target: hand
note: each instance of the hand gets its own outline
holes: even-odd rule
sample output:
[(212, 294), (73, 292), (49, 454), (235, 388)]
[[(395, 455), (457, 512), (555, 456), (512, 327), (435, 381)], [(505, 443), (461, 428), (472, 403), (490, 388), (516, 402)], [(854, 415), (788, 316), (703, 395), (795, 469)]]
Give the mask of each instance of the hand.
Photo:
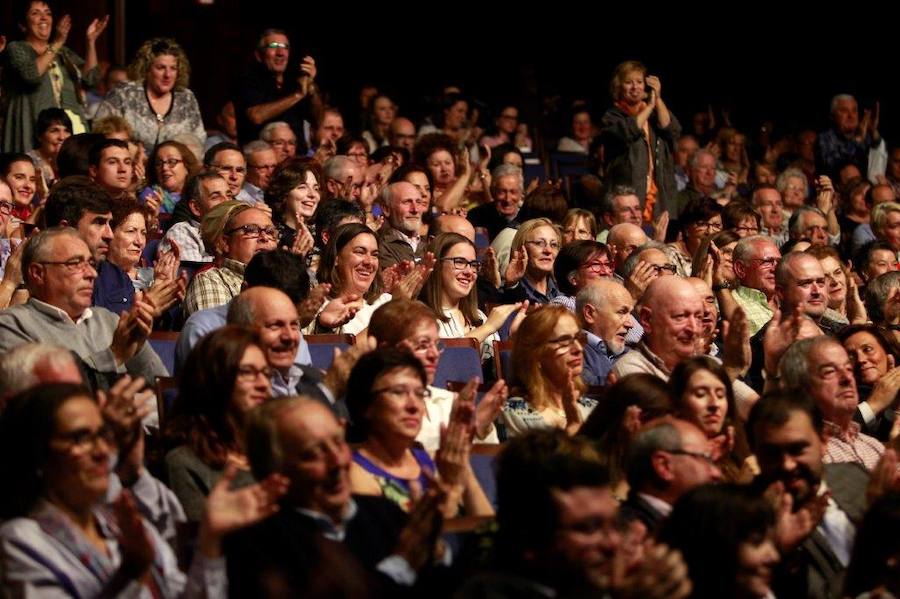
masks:
[(820, 176), (817, 180), (817, 186), (816, 205), (826, 216), (834, 210), (834, 189), (830, 178), (826, 176)]
[(333, 397), (338, 398), (342, 397), (346, 390), (347, 381), (353, 368), (361, 357), (365, 354), (375, 350), (377, 341), (374, 337), (369, 337), (364, 342), (360, 340), (354, 345), (342, 352), (335, 347), (334, 358), (331, 365), (324, 375), (322, 382), (332, 393)]
[(528, 264), (528, 254), (524, 247), (517, 250), (512, 250), (504, 277), (504, 284), (511, 287), (520, 281), (525, 274)]
[(777, 376), (778, 364), (781, 357), (788, 348), (798, 337), (803, 316), (799, 307), (782, 320), (780, 310), (776, 308), (763, 339), (764, 359), (764, 367), (766, 374), (772, 377)]
[(133, 378), (128, 375), (124, 375), (106, 392), (102, 390), (97, 391), (98, 404), (104, 419), (113, 430), (120, 453), (125, 453), (134, 442), (139, 432), (143, 419), (148, 416), (154, 407), (150, 401), (153, 396), (152, 391), (142, 392), (146, 387), (146, 381), (141, 377)]
[(516, 303), (496, 306), (492, 308), (486, 323), (493, 333), (500, 329), (512, 313), (522, 308), (523, 302), (518, 302)]
[(399, 534), (397, 544), (393, 553), (405, 559), (413, 569), (418, 571), (430, 561), (439, 536), (443, 520), (441, 507), (447, 499), (449, 492), (445, 484), (432, 480), (427, 491), (423, 496), (417, 497), (410, 509), (406, 524)]
[(735, 430), (733, 426), (728, 426), (723, 433), (710, 439), (711, 451), (714, 461), (718, 461), (732, 452), (734, 448), (735, 440)]
[(784, 553), (790, 552), (802, 543), (814, 530), (824, 516), (829, 496), (825, 494), (813, 498), (805, 505), (794, 511), (793, 498), (791, 494), (784, 491), (784, 484), (780, 481), (776, 481), (766, 490), (765, 495), (774, 505), (776, 512), (776, 527), (775, 532), (776, 542), (780, 551)]
[(320, 309), (324, 303), (331, 289), (331, 285), (327, 283), (319, 283), (311, 289), (307, 297), (301, 301), (298, 307), (298, 313), (302, 329), (314, 320)]
[(658, 77), (654, 76), (650, 76), (645, 79), (646, 86), (652, 90), (653, 94), (652, 99), (653, 97), (654, 102), (658, 102), (661, 97), (661, 83)]
[(692, 584), (688, 575), (687, 567), (680, 552), (662, 544), (657, 544), (652, 541), (646, 541), (642, 548), (643, 558), (629, 569), (628, 564), (634, 561), (632, 555), (635, 551), (627, 546), (621, 546), (614, 555), (612, 566), (611, 581), (599, 580), (595, 582), (602, 588), (610, 588), (617, 599), (686, 599), (692, 591)]
[(171, 250), (163, 253), (158, 258), (154, 270), (154, 283), (161, 282), (171, 281), (177, 278), (180, 265), (178, 245), (173, 245)]
[[(20, 240), (13, 248), (7, 260), (3, 277), (3, 281), (16, 286), (21, 285), (24, 281), (22, 270), (22, 256), (26, 240)], [(29, 238), (38, 232), (38, 229), (34, 229)]]
[(854, 276), (847, 276), (848, 289), (847, 296), (847, 315), (851, 324), (865, 324), (868, 320), (867, 312), (865, 305), (860, 296), (858, 287)]
[(335, 329), (352, 320), (356, 314), (363, 306), (364, 300), (361, 296), (354, 294), (347, 294), (331, 300), (318, 315), (317, 320), (319, 325), (326, 329)]
[(391, 293), (396, 296), (408, 299), (413, 299), (417, 298), (425, 282), (432, 272), (434, 268), (436, 261), (433, 253), (427, 252), (420, 263), (411, 268), (393, 287)]
[(102, 19), (94, 19), (89, 25), (86, 31), (86, 37), (89, 44), (95, 43), (98, 38), (107, 27), (109, 19), (109, 15), (105, 15)]
[(522, 304), (513, 320), (510, 325), (510, 336), (514, 336), (522, 322), (527, 316), (528, 310), (531, 303), (527, 300), (521, 303)]
[[(490, 147), (484, 145), (480, 145), (479, 148), (480, 157), (479, 164), (479, 171), (483, 171), (487, 169), (489, 163), (491, 158), (491, 151)], [(489, 170), (487, 175), (490, 176)]]
[(472, 378), (459, 393), (453, 403), (448, 425), (442, 428), (440, 446), (435, 457), (435, 463), (442, 482), (452, 487), (463, 485), (469, 468), (469, 455), (472, 443), (474, 428), (475, 402), (475, 392), (479, 380)]
[(59, 21), (56, 28), (56, 34), (53, 43), (57, 45), (57, 49), (63, 45), (64, 45), (71, 29), (72, 23), (70, 15), (66, 14)]
[(493, 423), (499, 416), (508, 398), (509, 393), (507, 384), (503, 379), (499, 379), (494, 384), (484, 395), (478, 404), (475, 409), (475, 432), (478, 439), (483, 439), (487, 437), (493, 428)]
[(501, 279), (499, 269), (499, 264), (496, 258), (496, 254), (492, 248), (488, 247), (485, 251), (479, 275), (491, 282), (491, 283), (495, 288), (499, 288), (501, 284)]
[(297, 217), (297, 229), (292, 246), (284, 249), (288, 249), (291, 253), (304, 258), (314, 246), (314, 240), (302, 218), (298, 212)]
[(119, 571), (127, 581), (142, 579), (148, 572), (154, 561), (156, 550), (147, 533), (140, 513), (134, 499), (128, 490), (123, 490), (120, 495), (112, 504), (113, 511), (118, 529), (117, 539), (122, 556), (122, 560)]
[(145, 291), (144, 299), (152, 308), (154, 318), (159, 318), (176, 303), (182, 301), (185, 295), (187, 284), (187, 274), (182, 272), (182, 275), (172, 280), (164, 280), (154, 281), (150, 288)]
[(315, 61), (311, 56), (305, 56), (302, 61), (300, 65), (301, 77), (306, 78), (313, 82), (317, 74), (317, 69)]
[(136, 355), (143, 346), (152, 330), (154, 314), (154, 306), (143, 299), (143, 294), (139, 292), (135, 294), (132, 310), (121, 313), (112, 341), (110, 348), (118, 364), (123, 364)]
[(724, 323), (723, 364), (733, 381), (745, 375), (751, 366), (752, 354), (750, 344), (749, 323), (745, 313), (741, 307), (736, 307), (733, 313), (731, 320)]
[(867, 401), (869, 405), (877, 415), (893, 404), (900, 389), (900, 365), (889, 370), (886, 374), (881, 377), (875, 385)]
[(575, 381), (577, 377), (570, 368), (567, 374), (567, 383), (564, 388), (562, 398), (562, 406), (564, 410), (567, 422), (566, 428), (566, 432), (571, 435), (576, 434), (583, 421), (580, 410), (578, 408), (578, 400), (581, 396)]
[(657, 277), (652, 265), (642, 260), (638, 264), (633, 272), (625, 282), (625, 287), (636, 301), (640, 300), (649, 284)]
[(158, 215), (162, 202), (162, 196), (159, 190), (154, 187), (150, 190), (145, 199), (145, 206), (153, 215)]
[(886, 449), (884, 454), (871, 472), (866, 493), (868, 504), (870, 505), (880, 497), (888, 493), (900, 491), (900, 471), (898, 471), (898, 457), (897, 450), (892, 447)]
[(661, 243), (665, 242), (668, 227), (670, 220), (670, 216), (668, 211), (664, 211), (654, 225), (654, 230), (653, 239)]
[(328, 138), (321, 142), (319, 146), (316, 150), (313, 156), (313, 160), (317, 162), (321, 166), (330, 158), (336, 155), (336, 145), (332, 139)]

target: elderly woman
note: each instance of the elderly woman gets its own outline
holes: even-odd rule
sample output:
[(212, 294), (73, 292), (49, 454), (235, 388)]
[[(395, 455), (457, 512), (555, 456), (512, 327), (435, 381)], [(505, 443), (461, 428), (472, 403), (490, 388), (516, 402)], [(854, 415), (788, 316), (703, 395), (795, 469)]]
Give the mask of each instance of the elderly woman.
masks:
[(279, 231), (279, 247), (292, 247), (302, 226), (306, 227), (311, 237), (315, 239), (316, 233), (314, 218), (321, 199), (320, 186), (322, 179), (322, 170), (315, 161), (303, 159), (289, 159), (278, 168), (269, 183), (265, 196), (266, 204), (272, 208), (274, 222)]
[(33, 159), (26, 154), (16, 153), (0, 154), (0, 177), (9, 187), (12, 197), (12, 206), (11, 216), (22, 221), (33, 222), (33, 217), (36, 216), (34, 205), (35, 196), (38, 190), (38, 176)]
[[(368, 334), (376, 339), (380, 348), (393, 347), (411, 352), (421, 363), (425, 370), (429, 394), (425, 399), (426, 411), (419, 434), (415, 438), (432, 454), (439, 449), (441, 430), (449, 424), (453, 403), (458, 394), (432, 385), (443, 349), (436, 317), (430, 308), (421, 302), (397, 297), (378, 308), (373, 314), (369, 325)], [(499, 415), (499, 411), (506, 399), (507, 389), (505, 382), (500, 380), (481, 398), (475, 411), (475, 443), (498, 443), (494, 421)]]
[(676, 189), (673, 158), (675, 143), (681, 132), (681, 126), (661, 98), (661, 84), (656, 76), (647, 76), (647, 68), (638, 61), (626, 61), (616, 67), (610, 89), (614, 105), (602, 118), (601, 136), (604, 143), (608, 182), (613, 185), (627, 185), (633, 187), (640, 198), (646, 198), (644, 208), (645, 222), (652, 222), (665, 210), (674, 215)]
[(142, 43), (129, 69), (129, 81), (114, 88), (99, 107), (95, 118), (101, 118), (109, 114), (116, 114), (126, 119), (132, 126), (134, 140), (143, 144), (147, 152), (151, 153), (158, 143), (169, 140), (182, 133), (192, 133), (203, 144), (207, 138), (198, 104), (193, 93), (189, 88), (190, 66), (184, 51), (173, 39), (155, 38)]
[(546, 306), (533, 312), (525, 318), (513, 340), (512, 358), (513, 382), (511, 397), (501, 411), (501, 420), (507, 437), (519, 435), (533, 428), (561, 428), (574, 435), (596, 405), (596, 401), (583, 396), (584, 388), (580, 375), (582, 370), (584, 335), (572, 313), (562, 306)]
[(843, 328), (838, 337), (853, 363), (860, 403), (859, 415), (863, 416), (863, 431), (883, 441), (888, 441), (895, 415), (888, 409), (896, 404), (898, 380), (900, 376), (900, 353), (892, 337), (879, 327), (869, 324), (856, 324)]
[(722, 208), (715, 200), (705, 197), (701, 197), (692, 200), (687, 203), (677, 221), (680, 231), (680, 238), (667, 246), (669, 255), (676, 266), (678, 275), (686, 277), (691, 276), (693, 267), (692, 260), (694, 254), (704, 240), (722, 230)]
[(578, 240), (563, 246), (559, 253), (554, 264), (554, 276), (560, 292), (558, 296), (552, 299), (550, 303), (563, 305), (571, 311), (575, 313), (575, 295), (592, 281), (613, 275), (613, 268), (608, 248), (602, 243), (591, 240)]
[(113, 233), (113, 238), (109, 245), (108, 261), (118, 266), (127, 274), (133, 283), (136, 291), (141, 291), (149, 288), (154, 280), (154, 268), (140, 266), (147, 239), (147, 223), (149, 215), (147, 209), (133, 201), (118, 201), (113, 205), (112, 216), (110, 223)]
[(322, 332), (358, 334), (366, 329), (373, 312), (381, 305), (391, 300), (391, 294), (382, 292), (383, 285), (378, 260), (379, 253), (377, 237), (371, 229), (364, 224), (350, 223), (337, 228), (324, 249), (317, 272), (317, 278), (320, 283), (327, 283), (331, 284), (330, 299), (339, 301), (352, 308), (353, 316), (349, 321), (334, 330), (321, 325), (318, 318), (311, 323), (304, 332), (308, 334)]
[(56, 159), (63, 142), (72, 134), (72, 121), (63, 109), (52, 107), (41, 111), (35, 124), (34, 131), (35, 138), (34, 149), (27, 152), (34, 162), (42, 181), (42, 188), (48, 191), (58, 178)]
[(39, 0), (21, 3), (24, 10), (15, 16), (26, 38), (22, 41), (10, 42), (5, 52), (4, 87), (7, 105), (3, 141), (5, 151), (25, 152), (31, 148), (34, 140), (33, 126), (42, 110), (53, 106), (66, 111), (73, 125), (72, 133), (86, 132), (87, 120), (81, 98), (82, 86), (95, 84), (97, 77), (97, 63), (96, 40), (106, 28), (108, 17), (92, 20), (86, 31), (86, 57), (84, 61), (65, 45), (72, 26), (70, 15), (65, 15), (54, 25), (53, 13), (49, 3)]
[(808, 181), (803, 172), (795, 168), (788, 168), (779, 175), (776, 182), (776, 187), (782, 196), (783, 208), (785, 215), (785, 221), (798, 208), (804, 205), (810, 194)]
[(149, 161), (148, 184), (139, 194), (139, 200), (144, 203), (151, 201), (159, 204), (159, 212), (163, 214), (173, 214), (182, 196), (187, 180), (198, 173), (201, 168), (199, 161), (187, 147), (176, 141), (166, 141), (161, 143), (154, 148)]
[[(221, 549), (224, 535), (257, 522), (277, 511), (277, 501), (287, 488), (282, 477), (272, 477), (262, 484), (235, 491), (228, 490), (234, 471), (229, 471), (211, 492), (201, 520), (193, 563), (187, 576), (179, 570), (178, 561), (169, 543), (174, 539), (174, 523), (184, 518), (176, 499), (143, 468), (143, 443), (138, 438), (129, 449), (121, 435), (113, 435), (115, 423), (123, 424), (132, 438), (139, 419), (112, 418), (80, 385), (48, 383), (12, 398), (0, 419), (0, 442), (4, 455), (18, 457), (1, 461), (0, 468), (4, 480), (16, 481), (16, 493), (5, 493), (0, 501), (0, 518), (6, 521), (0, 529), (1, 586), (14, 596), (69, 597), (133, 597), (224, 596), (225, 560)], [(131, 492), (122, 492), (120, 481), (111, 474), (118, 453), (116, 471)], [(133, 414), (135, 409), (120, 405), (116, 413)], [(111, 396), (110, 401), (117, 404), (128, 403)]]
[(849, 271), (842, 262), (836, 249), (830, 246), (812, 246), (805, 252), (818, 259), (824, 271), (827, 284), (828, 306), (833, 312), (829, 316), (845, 324), (854, 323), (862, 324), (868, 321), (866, 310), (853, 277)]
[(742, 426), (737, 417), (731, 381), (722, 364), (707, 356), (695, 356), (677, 365), (669, 380), (676, 416), (694, 424), (703, 431), (719, 451), (720, 456), (716, 464), (720, 469), (725, 481), (743, 483), (750, 482), (755, 474), (754, 467), (747, 462), (750, 452)]
[[(353, 425), (350, 432), (350, 440), (360, 443), (354, 451), (350, 474), (351, 489), (354, 493), (382, 496), (408, 511), (412, 502), (411, 486), (414, 481), (422, 490), (430, 486), (429, 478), (437, 474), (443, 482), (453, 488), (457, 497), (461, 494), (463, 507), (467, 516), (493, 515), (493, 510), (472, 471), (468, 458), (471, 445), (472, 411), (474, 407), (472, 388), (468, 388), (469, 397), (455, 406), (435, 460), (415, 442), (421, 427), (428, 395), (426, 372), (419, 360), (408, 352), (394, 349), (388, 349), (363, 355), (355, 365), (348, 381), (347, 401)], [(448, 504), (444, 516), (454, 516), (458, 510), (456, 505)]]
[(257, 332), (239, 326), (225, 326), (203, 337), (187, 357), (179, 379), (179, 392), (166, 426), (166, 436), (172, 449), (165, 457), (169, 485), (181, 502), (189, 521), (199, 521), (206, 498), (224, 473), (226, 465), (232, 464), (239, 470), (234, 482), (239, 485), (251, 484), (253, 480), (245, 452), (244, 426), (247, 415), (257, 406), (268, 400), (271, 394), (270, 383), (271, 372)]
[(524, 222), (517, 231), (511, 244), (509, 264), (506, 269), (505, 296), (508, 300), (519, 301), (529, 300), (533, 304), (547, 304), (560, 294), (554, 278), (554, 264), (561, 245), (561, 236), (551, 220), (545, 218), (536, 218)]

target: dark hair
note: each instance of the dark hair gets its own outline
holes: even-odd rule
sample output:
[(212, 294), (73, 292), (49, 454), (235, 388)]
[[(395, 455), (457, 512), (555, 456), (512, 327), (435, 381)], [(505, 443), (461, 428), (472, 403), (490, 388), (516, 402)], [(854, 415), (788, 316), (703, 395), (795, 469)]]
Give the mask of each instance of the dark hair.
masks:
[(95, 133), (79, 133), (71, 136), (64, 141), (57, 156), (57, 166), (59, 179), (76, 175), (88, 176), (89, 154), (92, 147), (96, 144), (106, 139), (103, 134)]
[(336, 154), (341, 155), (347, 155), (353, 145), (361, 145), (365, 150), (368, 158), (369, 150), (368, 142), (362, 136), (349, 135), (345, 135), (336, 141)]
[(837, 338), (843, 345), (848, 338), (858, 333), (863, 332), (867, 333), (875, 338), (885, 352), (893, 357), (896, 365), (900, 365), (900, 351), (891, 334), (882, 328), (875, 325), (867, 323), (868, 324), (852, 324), (844, 328), (838, 333)]
[(758, 231), (761, 226), (761, 220), (760, 216), (753, 208), (750, 204), (744, 201), (731, 201), (721, 212), (723, 220), (723, 228), (727, 230), (735, 229), (742, 221), (748, 218), (753, 218)]
[(248, 288), (260, 286), (275, 288), (285, 293), (295, 305), (299, 303), (309, 295), (310, 287), (310, 279), (307, 271), (305, 259), (283, 249), (276, 249), (271, 251), (257, 253), (246, 266), (244, 277), (244, 282)]
[(78, 385), (65, 383), (39, 385), (13, 396), (7, 403), (0, 417), (0, 451), (4, 457), (0, 462), (0, 476), (15, 486), (15, 492), (0, 493), (0, 519), (7, 520), (25, 515), (32, 509), (43, 493), (42, 469), (48, 458), (50, 440), (55, 432), (55, 417), (61, 406), (71, 398), (82, 396), (94, 399), (88, 388)]
[(714, 199), (707, 197), (700, 197), (689, 201), (685, 206), (678, 218), (679, 228), (683, 235), (690, 226), (702, 221), (706, 221), (713, 217), (722, 215), (722, 208)]
[(521, 222), (538, 218), (546, 218), (557, 225), (562, 223), (569, 209), (565, 194), (553, 185), (548, 183), (543, 183), (525, 197), (517, 219)]
[(683, 495), (675, 504), (672, 513), (663, 524), (659, 534), (659, 541), (680, 550), (688, 568), (693, 587), (692, 599), (715, 599), (738, 596), (737, 577), (739, 563), (738, 554), (741, 543), (764, 540), (775, 523), (774, 510), (770, 504), (748, 487), (731, 484), (702, 485)]
[(45, 109), (40, 112), (34, 126), (34, 148), (40, 148), (40, 137), (52, 126), (58, 124), (63, 125), (71, 133), (73, 128), (72, 123), (70, 118), (63, 109), (55, 107), (51, 107)]
[(111, 147), (115, 147), (129, 151), (128, 143), (119, 139), (111, 138), (106, 138), (93, 145), (90, 149), (88, 155), (88, 162), (89, 166), (97, 167), (100, 163), (103, 151)]
[(188, 147), (181, 143), (173, 140), (168, 140), (161, 143), (154, 147), (149, 159), (147, 173), (148, 183), (151, 185), (159, 183), (156, 165), (157, 165), (159, 152), (166, 147), (173, 147), (178, 151), (184, 164), (187, 174), (185, 182), (185, 189), (189, 179), (199, 173), (203, 167), (194, 154)]
[(885, 586), (890, 593), (897, 593), (898, 578), (896, 561), (900, 550), (900, 495), (895, 491), (884, 495), (874, 501), (866, 512), (856, 532), (851, 559), (847, 569), (843, 596), (856, 597), (877, 587)]
[(455, 165), (457, 161), (457, 146), (451, 137), (443, 133), (429, 133), (419, 138), (413, 150), (413, 161), (419, 164), (426, 165), (429, 157), (434, 153), (440, 150), (444, 150), (450, 154)]
[(26, 162), (35, 167), (34, 160), (28, 155), (23, 153), (12, 152), (0, 154), (0, 176), (5, 177), (9, 174), (13, 164), (20, 162)]
[(274, 218), (280, 219), (284, 210), (285, 198), (299, 185), (305, 183), (307, 174), (312, 172), (317, 184), (321, 185), (324, 177), (322, 169), (316, 161), (303, 157), (294, 157), (279, 165), (272, 177), (265, 193), (265, 201), (272, 209)]
[(892, 247), (886, 242), (879, 240), (873, 240), (863, 245), (853, 254), (852, 259), (853, 268), (856, 273), (865, 278), (865, 269), (873, 253), (880, 250), (890, 251), (893, 255), (896, 255)]
[[(421, 300), (431, 309), (435, 318), (445, 323), (450, 321), (450, 317), (444, 314), (442, 303), (443, 291), (443, 280), (442, 276), (443, 260), (452, 248), (460, 244), (469, 246), (475, 252), (475, 247), (471, 240), (456, 233), (449, 232), (438, 234), (428, 247), (427, 251), (433, 253), (436, 263), (435, 267), (424, 283), (420, 295)], [(459, 300), (459, 308), (467, 324), (471, 326), (480, 326), (482, 322), (478, 314), (478, 299), (476, 286), (474, 284), (468, 295)]]
[(241, 360), (248, 346), (260, 346), (259, 335), (254, 329), (233, 325), (227, 325), (203, 337), (187, 356), (179, 381), (179, 392), (172, 409), (172, 418), (167, 428), (166, 434), (172, 447), (185, 443), (206, 465), (217, 470), (223, 468), (229, 451), (240, 452), (244, 451), (243, 425), (232, 411), (232, 397)]
[(213, 168), (202, 168), (199, 172), (187, 178), (183, 188), (180, 201), (190, 202), (191, 201), (199, 201), (201, 199), (202, 185), (203, 182), (218, 178), (225, 180), (219, 172)]
[(203, 159), (203, 166), (211, 166), (218, 153), (223, 151), (230, 150), (240, 153), (243, 157), (240, 147), (234, 143), (225, 141), (216, 144), (210, 147), (205, 153)]
[(371, 163), (380, 163), (389, 157), (394, 154), (400, 154), (402, 164), (405, 164), (409, 162), (411, 157), (409, 150), (407, 148), (398, 146), (381, 146), (371, 153), (369, 157)]
[[(317, 273), (318, 282), (332, 283), (332, 295), (337, 295), (342, 289), (344, 282), (340, 280), (336, 266), (337, 257), (341, 250), (357, 236), (364, 234), (371, 235), (377, 242), (377, 235), (366, 224), (348, 223), (337, 228), (325, 247), (321, 257)], [(383, 286), (380, 269), (379, 267), (369, 290), (363, 298), (370, 304), (381, 295)]]
[(433, 176), (428, 168), (416, 162), (409, 162), (397, 168), (392, 174), (389, 180), (389, 183), (405, 182), (408, 175), (415, 172), (422, 173), (427, 179), (429, 186), (433, 192)]
[(340, 222), (347, 218), (356, 218), (361, 224), (365, 224), (366, 219), (364, 210), (357, 203), (344, 199), (337, 198), (320, 202), (314, 217), (316, 234), (316, 245), (322, 248), (325, 244), (323, 241), (323, 234), (328, 233), (330, 237)]
[(51, 10), (55, 19), (58, 17), (57, 12), (57, 5), (55, 0), (17, 0), (13, 8), (13, 12), (19, 26), (25, 27), (27, 23), (27, 16), (32, 4), (41, 3), (46, 4)]
[(467, 107), (471, 107), (470, 101), (460, 93), (447, 93), (441, 98), (439, 110), (436, 122), (440, 123), (441, 127), (444, 128), (444, 112), (450, 109), (459, 102), (463, 102), (467, 104)]
[(82, 176), (72, 176), (60, 180), (52, 189), (46, 202), (44, 211), (45, 227), (59, 226), (64, 220), (71, 226), (76, 228), (79, 221), (85, 212), (104, 214), (111, 212), (113, 201), (108, 191), (99, 185)]
[(745, 428), (751, 449), (757, 450), (760, 427), (781, 427), (786, 424), (794, 412), (802, 412), (808, 416), (816, 433), (821, 436), (824, 430), (824, 422), (822, 414), (815, 402), (808, 394), (794, 390), (781, 390), (764, 394), (752, 407), (746, 423)]
[(514, 153), (519, 154), (524, 166), (524, 157), (521, 151), (513, 143), (506, 143), (495, 146), (491, 151), (491, 158), (488, 165), (488, 169), (492, 172), (498, 166), (504, 163), (504, 159), (507, 154)]
[(348, 434), (348, 441), (361, 442), (365, 440), (369, 431), (369, 423), (365, 413), (374, 403), (378, 395), (372, 392), (375, 383), (378, 378), (394, 370), (409, 369), (419, 378), (423, 386), (427, 385), (427, 377), (423, 366), (419, 360), (409, 352), (394, 348), (386, 348), (363, 355), (357, 362), (349, 376), (346, 395), (351, 424)]
[(554, 277), (559, 289), (564, 295), (574, 296), (578, 291), (569, 280), (569, 275), (575, 272), (593, 256), (600, 252), (608, 255), (608, 249), (604, 244), (591, 240), (576, 240), (562, 247), (559, 252), (554, 263)]

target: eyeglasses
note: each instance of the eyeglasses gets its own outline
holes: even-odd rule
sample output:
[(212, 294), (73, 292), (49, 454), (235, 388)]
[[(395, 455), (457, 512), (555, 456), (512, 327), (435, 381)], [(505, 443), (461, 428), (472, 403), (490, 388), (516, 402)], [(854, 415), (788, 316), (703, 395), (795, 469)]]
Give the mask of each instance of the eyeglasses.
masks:
[(428, 400), (431, 396), (431, 392), (426, 388), (412, 388), (400, 385), (387, 387), (372, 390), (372, 394), (387, 394), (396, 397), (408, 397), (411, 395), (417, 399), (422, 400)]
[(683, 455), (695, 458), (701, 460), (705, 462), (709, 465), (715, 465), (715, 461), (711, 453), (707, 453), (693, 452), (685, 450), (672, 450), (667, 452), (674, 455)]
[(481, 260), (474, 260), (470, 261), (461, 257), (453, 257), (451, 258), (444, 258), (440, 260), (443, 262), (448, 262), (452, 263), (453, 269), (457, 271), (464, 271), (468, 268), (477, 272), (481, 265)]
[(233, 174), (244, 175), (246, 174), (246, 168), (238, 166), (225, 166), (212, 164), (211, 166), (219, 171), (219, 173), (225, 172)]
[(257, 368), (253, 366), (248, 365), (244, 366), (239, 366), (237, 374), (237, 379), (247, 382), (255, 381), (260, 374), (266, 379), (270, 379), (273, 374), (273, 369), (267, 366), (261, 368)]
[(0, 202), (0, 214), (10, 214), (13, 208), (13, 204), (5, 201)]
[(253, 224), (249, 224), (247, 225), (239, 226), (225, 232), (226, 235), (230, 235), (236, 232), (240, 231), (243, 236), (247, 238), (257, 238), (263, 235), (273, 239), (277, 238), (278, 230), (274, 226), (264, 227)]
[(553, 250), (555, 251), (559, 249), (559, 242), (555, 241), (548, 241), (544, 239), (538, 240), (528, 240), (524, 242), (524, 243), (538, 247), (543, 250), (549, 246)]
[(545, 345), (555, 345), (557, 351), (567, 350), (572, 347), (573, 344), (577, 342), (582, 348), (586, 346), (587, 342), (587, 332), (582, 331), (574, 335), (567, 335), (547, 341)]
[(660, 265), (650, 264), (650, 268), (654, 270), (654, 271), (657, 276), (662, 275), (662, 272), (665, 271), (672, 275), (676, 274), (677, 270), (676, 266), (672, 264), (666, 264)]
[(64, 261), (38, 261), (39, 264), (46, 265), (53, 265), (62, 266), (68, 273), (79, 273), (84, 272), (86, 268), (90, 267), (92, 269), (96, 270), (97, 266), (96, 261), (92, 258), (77, 257)]
[(166, 160), (158, 160), (157, 163), (158, 168), (167, 167), (171, 168), (175, 168), (179, 164), (183, 163), (184, 161), (180, 159), (168, 159)]
[(263, 46), (263, 48), (274, 49), (290, 49), (290, 44), (281, 42), (269, 42)]
[(757, 227), (753, 226), (754, 227), (742, 226), (738, 226), (733, 229), (735, 233), (741, 234), (739, 233), (757, 234), (759, 230)]
[(755, 258), (750, 260), (751, 263), (758, 263), (761, 268), (771, 269), (776, 267), (780, 261), (780, 258), (774, 257), (770, 257), (768, 258)]
[(705, 229), (708, 231), (713, 231), (718, 232), (722, 230), (722, 224), (720, 223), (705, 221), (699, 221), (694, 223), (694, 227)]
[(432, 340), (423, 340), (417, 343), (407, 342), (408, 346), (413, 353), (424, 353), (434, 349), (438, 354), (442, 353), (445, 349), (443, 342), (439, 341), (436, 342)]
[(582, 267), (589, 271), (597, 274), (605, 272), (612, 272), (612, 266), (610, 262), (594, 261), (582, 265)]
[(287, 140), (272, 140), (268, 143), (273, 146), (297, 146), (297, 141), (289, 139)]
[(114, 441), (114, 437), (113, 430), (108, 425), (104, 425), (95, 430), (81, 429), (74, 431), (55, 435), (56, 439), (60, 440), (67, 444), (70, 448), (79, 452), (85, 452), (96, 446), (96, 443), (101, 440), (108, 445), (112, 445)]
[(269, 165), (257, 165), (249, 164), (250, 168), (259, 171), (274, 171), (278, 166), (273, 164)]

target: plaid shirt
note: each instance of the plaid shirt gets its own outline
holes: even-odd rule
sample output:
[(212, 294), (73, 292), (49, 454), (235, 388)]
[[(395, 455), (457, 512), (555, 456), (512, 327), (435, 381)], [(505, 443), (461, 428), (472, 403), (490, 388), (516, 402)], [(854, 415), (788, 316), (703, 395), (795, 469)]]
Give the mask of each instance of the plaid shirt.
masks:
[(215, 307), (227, 303), (240, 293), (245, 267), (244, 263), (225, 258), (220, 266), (216, 266), (200, 272), (195, 275), (188, 288), (183, 304), (187, 316), (199, 310)]
[(773, 315), (773, 311), (769, 308), (765, 294), (758, 290), (740, 285), (738, 289), (732, 290), (732, 296), (734, 300), (743, 310), (748, 320), (750, 329), (749, 333), (751, 337), (764, 327), (771, 319)]
[(179, 248), (179, 255), (181, 260), (193, 262), (211, 262), (215, 257), (207, 253), (200, 234), (199, 224), (196, 220), (178, 222), (172, 226), (160, 242), (158, 251), (162, 253), (170, 250), (173, 244)]
[(824, 463), (856, 463), (862, 466), (868, 471), (872, 471), (884, 453), (884, 445), (875, 438), (860, 432), (860, 426), (855, 422), (851, 422), (849, 430), (844, 431), (836, 424), (826, 421), (825, 429), (829, 437), (824, 458)]

